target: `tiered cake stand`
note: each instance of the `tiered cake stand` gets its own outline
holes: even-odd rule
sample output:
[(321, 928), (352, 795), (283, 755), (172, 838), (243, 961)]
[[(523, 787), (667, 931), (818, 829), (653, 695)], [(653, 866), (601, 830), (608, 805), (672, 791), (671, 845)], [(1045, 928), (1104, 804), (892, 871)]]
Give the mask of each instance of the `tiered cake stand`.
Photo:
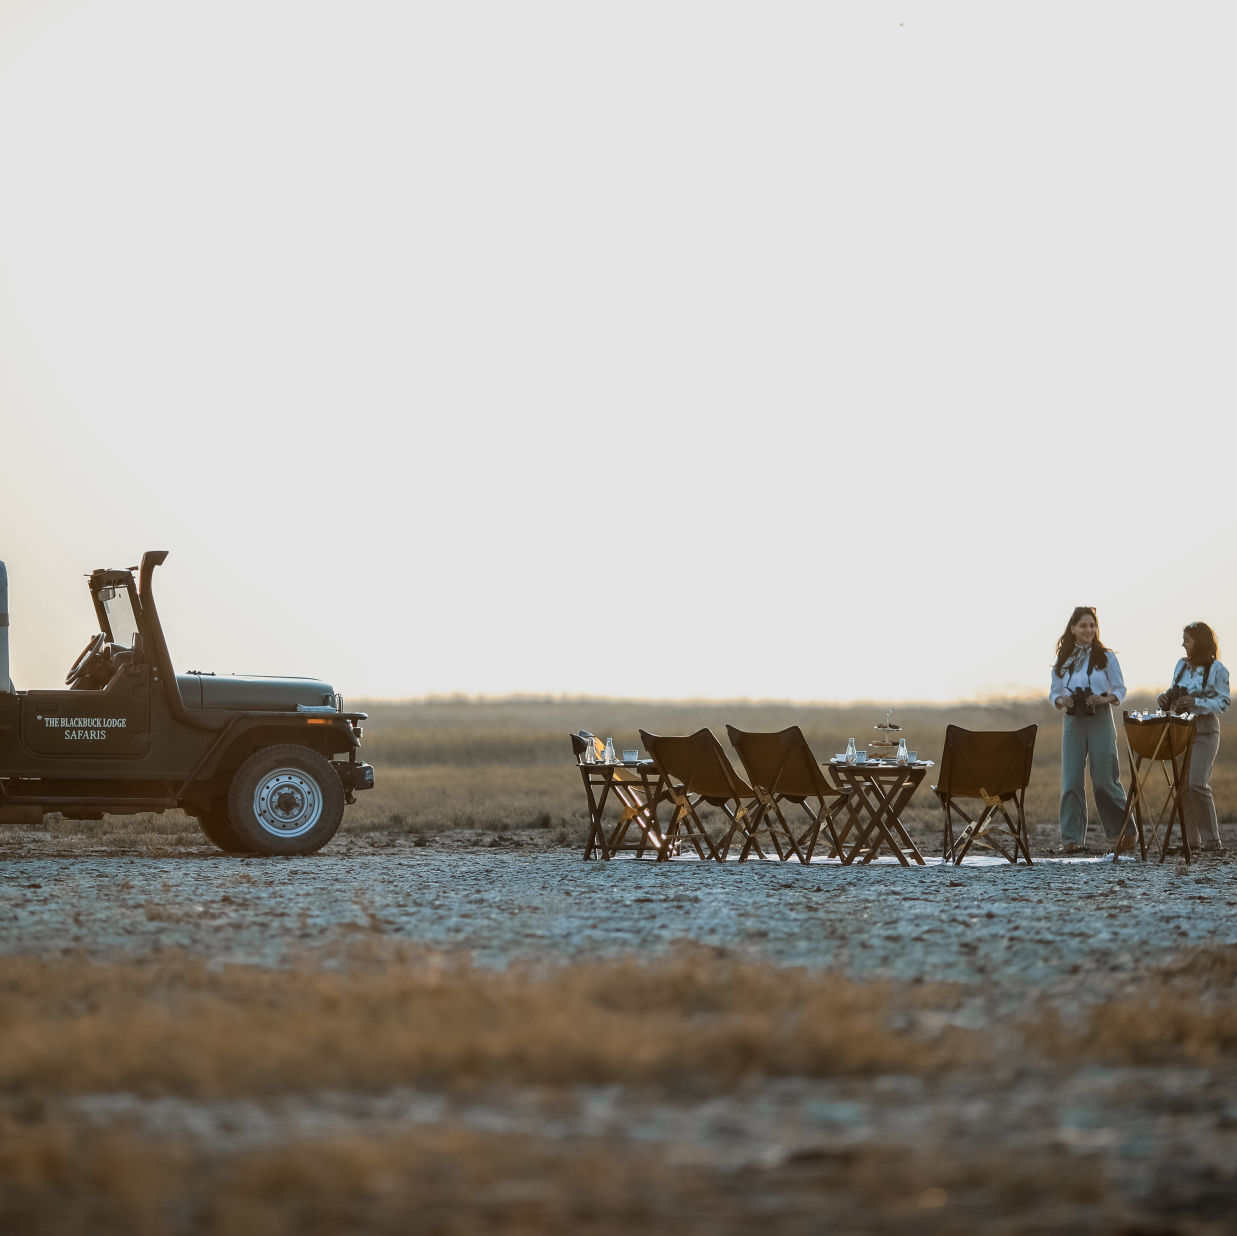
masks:
[(897, 754), (902, 727), (892, 722), (892, 709), (886, 709), (885, 714), (885, 720), (883, 724), (877, 724), (872, 728), (883, 733), (881, 739), (871, 741), (868, 745), (868, 751), (869, 759), (882, 760), (893, 762)]

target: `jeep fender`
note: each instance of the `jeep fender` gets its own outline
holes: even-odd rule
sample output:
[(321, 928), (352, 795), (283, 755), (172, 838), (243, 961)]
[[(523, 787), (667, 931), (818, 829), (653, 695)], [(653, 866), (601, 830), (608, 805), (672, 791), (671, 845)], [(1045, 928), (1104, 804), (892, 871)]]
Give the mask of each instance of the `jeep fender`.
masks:
[(360, 744), (348, 724), (342, 720), (313, 718), (300, 718), (295, 715), (274, 713), (234, 718), (206, 752), (181, 786), (177, 797), (183, 797), (195, 784), (217, 778), (222, 773), (231, 774), (253, 753), (269, 746), (291, 744), (307, 747), (330, 759), (332, 755), (353, 752)]

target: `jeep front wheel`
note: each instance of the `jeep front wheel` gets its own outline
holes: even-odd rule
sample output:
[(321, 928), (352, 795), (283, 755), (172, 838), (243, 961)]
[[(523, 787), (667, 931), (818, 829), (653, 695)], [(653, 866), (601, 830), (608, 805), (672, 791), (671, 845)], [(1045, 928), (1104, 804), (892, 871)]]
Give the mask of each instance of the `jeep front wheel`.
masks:
[(221, 850), (229, 854), (248, 854), (254, 852), (254, 847), (239, 836), (233, 826), (225, 810), (200, 809), (196, 816), (204, 835)]
[(316, 852), (334, 836), (342, 819), (345, 795), (338, 775), (325, 758), (309, 748), (288, 744), (269, 747), (250, 756), (235, 773), (229, 790), (228, 815), (237, 837), (256, 853), (275, 855), (296, 855)]

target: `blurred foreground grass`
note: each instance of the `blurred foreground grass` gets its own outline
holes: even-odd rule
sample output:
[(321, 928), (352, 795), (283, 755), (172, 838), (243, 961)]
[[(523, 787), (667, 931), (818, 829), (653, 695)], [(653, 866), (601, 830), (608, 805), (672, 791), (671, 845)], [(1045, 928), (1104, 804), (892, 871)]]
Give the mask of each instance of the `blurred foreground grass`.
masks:
[(1057, 1006), (1045, 1000), (1000, 1032), (954, 1019), (969, 992), (955, 984), (864, 979), (802, 967), (776, 967), (686, 942), (676, 957), (595, 960), (550, 966), (515, 965), (499, 971), (393, 939), (376, 926), (334, 955), (310, 955), (283, 969), (224, 964), (172, 951), (141, 962), (0, 955), (0, 990), (5, 1050), (0, 1056), (0, 1097), (122, 1092), (202, 1098), (282, 1094), (325, 1089), (378, 1092), (406, 1084), (439, 1087), (608, 1085), (698, 1087), (703, 1094), (728, 1090), (758, 1077), (860, 1077), (986, 1067), (1021, 1038), (1016, 1057), (1118, 1065), (1171, 1063), (1205, 1065), (1237, 1056), (1237, 946), (1195, 947), (1168, 963), (1144, 966), (1122, 994), (1058, 1015)]
[(693, 945), (673, 960), (592, 962), (546, 968), (516, 967), (498, 972), (390, 940), (377, 930), (339, 955), (280, 970), (241, 965), (216, 967), (198, 958), (170, 956), (139, 964), (0, 956), (0, 1003), (4, 1008), (6, 1050), (0, 1057), (0, 1094), (127, 1092), (207, 1097), (289, 1093), (309, 1087), (374, 1091), (407, 1084), (439, 1086), (699, 1083), (726, 1089), (751, 1076), (868, 1076), (895, 1070), (932, 1071), (973, 1059), (979, 1035), (951, 1028), (920, 1036), (906, 1029), (915, 1010), (953, 1008), (958, 995), (947, 985), (890, 985), (736, 960)]
[[(950, 986), (856, 982), (836, 974), (772, 968), (697, 949), (673, 959), (482, 972), (458, 960), (414, 952), (375, 935), (342, 968), (318, 962), (275, 972), (168, 955), (142, 964), (0, 957), (0, 997), (6, 1046), (0, 1065), (0, 1230), (26, 1234), (284, 1233), (558, 1233), (904, 1231), (1183, 1230), (1128, 1224), (1130, 1199), (1111, 1186), (1102, 1160), (1043, 1131), (1016, 1148), (960, 1124), (942, 1144), (927, 1134), (895, 1148), (862, 1139), (733, 1168), (679, 1153), (657, 1137), (556, 1137), (552, 1113), (572, 1111), (584, 1086), (677, 1100), (753, 1094), (762, 1082), (776, 1077), (858, 1079), (875, 1100), (883, 1077), (914, 1075), (947, 1097), (951, 1087), (1010, 1084), (1010, 1065), (1036, 1089), (1065, 1087), (1077, 1069), (1131, 1070), (1128, 1094), (1140, 1093), (1147, 1066), (1190, 1067), (1198, 1087), (1223, 1083), (1237, 1061), (1236, 950), (1209, 950), (1172, 966), (1145, 970), (1122, 997), (1062, 1015), (1049, 1003), (1015, 1024), (971, 1029), (957, 1023), (958, 991)], [(256, 1116), (313, 1094), (348, 1094), (351, 1111), (364, 1110), (364, 1096), (407, 1086), (455, 1093), (466, 1102), (499, 1092), (523, 1095), (550, 1119), (519, 1135), (451, 1122), (419, 1127), (412, 1122), (247, 1137), (206, 1132), (194, 1104), (235, 1103), (222, 1127), (253, 1128)], [(106, 1095), (137, 1095), (165, 1126), (163, 1134), (124, 1120), (100, 1126), (84, 1113)]]

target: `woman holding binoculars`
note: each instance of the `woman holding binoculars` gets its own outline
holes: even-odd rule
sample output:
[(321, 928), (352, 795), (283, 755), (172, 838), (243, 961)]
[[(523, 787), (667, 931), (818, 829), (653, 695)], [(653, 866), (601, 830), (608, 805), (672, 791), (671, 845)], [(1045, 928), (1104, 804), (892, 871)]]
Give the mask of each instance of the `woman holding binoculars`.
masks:
[[(1117, 657), (1100, 642), (1096, 613), (1094, 607), (1077, 606), (1056, 646), (1057, 655), (1051, 675), (1050, 702), (1065, 714), (1062, 747), (1062, 786), (1059, 817), (1063, 851), (1069, 855), (1085, 848), (1088, 821), (1084, 777), (1089, 763), (1091, 782), (1101, 823), (1111, 846), (1117, 839), (1127, 799), (1121, 784), (1112, 705), (1121, 703), (1127, 692)], [(1130, 848), (1136, 840), (1128, 831), (1121, 848)]]
[(1185, 654), (1177, 663), (1170, 688), (1159, 697), (1159, 708), (1195, 715), (1195, 733), (1188, 764), (1188, 786), (1184, 799), (1184, 823), (1190, 850), (1219, 851), (1222, 847), (1214, 800), (1209, 781), (1219, 745), (1220, 727), (1219, 717), (1228, 707), (1230, 700), (1229, 672), (1218, 659), (1218, 647), (1214, 632), (1206, 623), (1192, 622), (1184, 628), (1182, 643)]

